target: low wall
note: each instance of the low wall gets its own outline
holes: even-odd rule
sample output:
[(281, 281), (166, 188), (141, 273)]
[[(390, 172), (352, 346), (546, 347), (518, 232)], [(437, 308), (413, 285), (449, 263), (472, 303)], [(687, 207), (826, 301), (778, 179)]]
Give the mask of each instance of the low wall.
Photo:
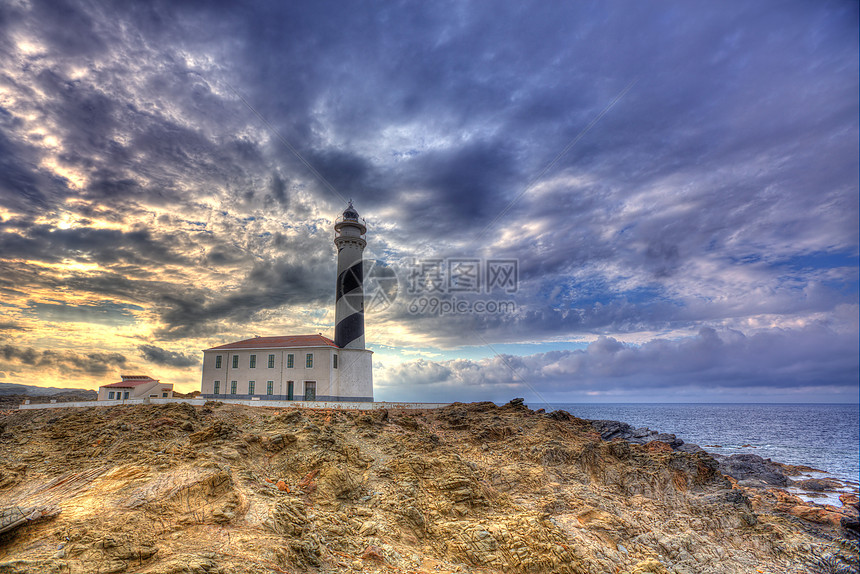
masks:
[[(225, 399), (218, 399), (218, 402), (258, 407), (283, 408), (347, 409), (362, 410), (395, 409), (429, 409), (447, 407), (450, 403), (385, 402), (309, 401), (283, 401), (261, 400)], [(107, 407), (140, 404), (161, 404), (186, 403), (197, 406), (201, 406), (213, 399), (151, 398), (140, 399), (66, 402), (60, 403), (22, 404), (18, 406), (19, 410), (79, 407)]]

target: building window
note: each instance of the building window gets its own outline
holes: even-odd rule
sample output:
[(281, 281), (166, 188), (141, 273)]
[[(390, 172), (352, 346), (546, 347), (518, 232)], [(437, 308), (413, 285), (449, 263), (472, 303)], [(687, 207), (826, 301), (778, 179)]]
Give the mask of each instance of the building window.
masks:
[(287, 400), (293, 400), (294, 390), (294, 382), (292, 381), (288, 381), (287, 386)]
[(216, 355), (215, 360), (215, 368), (219, 370), (222, 366), (222, 356), (220, 355)]
[(253, 369), (254, 368), (256, 368), (256, 355), (254, 354), (253, 353), (250, 357), (249, 367)]
[(235, 381), (231, 381), (230, 386), (230, 394), (234, 394), (234, 396), (237, 392), (237, 381), (233, 380)]
[(273, 354), (269, 354), (268, 357), (268, 368), (274, 368), (275, 366), (275, 355)]
[(294, 355), (292, 354), (288, 354), (287, 357), (287, 368), (294, 368)]
[(220, 391), (220, 381), (215, 380), (214, 383), (213, 394), (218, 395)]
[(167, 398), (168, 397), (168, 393), (167, 392), (163, 392), (162, 395), (163, 398)]
[(108, 395), (108, 399), (111, 400), (115, 398), (115, 392), (113, 391), (109, 391)]
[(123, 398), (128, 400), (130, 391), (125, 391), (123, 394), (124, 395)]
[(255, 393), (255, 381), (249, 381), (248, 388), (248, 394), (250, 395), (254, 395)]
[(267, 390), (266, 394), (269, 395), (273, 395), (273, 381), (267, 381)]
[(333, 368), (336, 369), (338, 368), (338, 356), (337, 354), (333, 354)]
[(116, 398), (118, 399), (116, 400), (121, 400), (122, 398), (122, 392), (117, 392)]
[(232, 358), (232, 368), (237, 369), (239, 366), (239, 359), (238, 355), (233, 355)]
[(313, 355), (312, 353), (308, 353), (307, 355), (306, 353), (306, 368), (313, 368)]

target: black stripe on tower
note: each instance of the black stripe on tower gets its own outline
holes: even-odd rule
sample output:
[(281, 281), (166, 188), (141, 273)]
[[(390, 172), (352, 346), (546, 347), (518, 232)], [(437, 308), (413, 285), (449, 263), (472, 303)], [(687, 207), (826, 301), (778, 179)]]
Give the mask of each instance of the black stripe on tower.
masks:
[(359, 261), (339, 275), (336, 287), (336, 310), (349, 313), (335, 325), (335, 343), (338, 347), (343, 348), (364, 335), (363, 274), (363, 262)]
[(363, 283), (363, 262), (359, 261), (339, 275), (337, 282), (336, 291), (336, 305), (343, 295), (349, 293), (357, 288), (361, 288)]
[(364, 315), (362, 311), (348, 316), (337, 324), (335, 328), (335, 343), (338, 347), (343, 348), (351, 342), (360, 337), (364, 334)]

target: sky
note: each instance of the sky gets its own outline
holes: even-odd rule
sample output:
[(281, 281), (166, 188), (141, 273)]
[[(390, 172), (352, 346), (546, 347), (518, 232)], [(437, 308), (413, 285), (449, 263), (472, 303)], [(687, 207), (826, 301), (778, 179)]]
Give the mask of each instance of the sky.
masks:
[(858, 317), (860, 121), (858, 3), (849, 1), (791, 2), (614, 1), (596, 2), (226, 2), (13, 0), (0, 3), (0, 383), (95, 389), (126, 374), (150, 374), (186, 392), (200, 388), (202, 349), (254, 336), (321, 333), (333, 337), (335, 264), (333, 224), (350, 199), (367, 223), (367, 341), (374, 354), (375, 397), (379, 400), (450, 401), (527, 399), (530, 404), (568, 402), (857, 402), (860, 362)]

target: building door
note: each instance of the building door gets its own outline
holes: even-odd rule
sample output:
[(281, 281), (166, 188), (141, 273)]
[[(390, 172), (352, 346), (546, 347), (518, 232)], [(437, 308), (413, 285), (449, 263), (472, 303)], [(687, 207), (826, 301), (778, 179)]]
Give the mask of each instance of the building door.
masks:
[(288, 381), (287, 386), (287, 400), (293, 400), (294, 398), (294, 382), (292, 381)]
[(315, 381), (305, 381), (305, 388), (304, 401), (312, 401), (316, 400), (316, 385)]

